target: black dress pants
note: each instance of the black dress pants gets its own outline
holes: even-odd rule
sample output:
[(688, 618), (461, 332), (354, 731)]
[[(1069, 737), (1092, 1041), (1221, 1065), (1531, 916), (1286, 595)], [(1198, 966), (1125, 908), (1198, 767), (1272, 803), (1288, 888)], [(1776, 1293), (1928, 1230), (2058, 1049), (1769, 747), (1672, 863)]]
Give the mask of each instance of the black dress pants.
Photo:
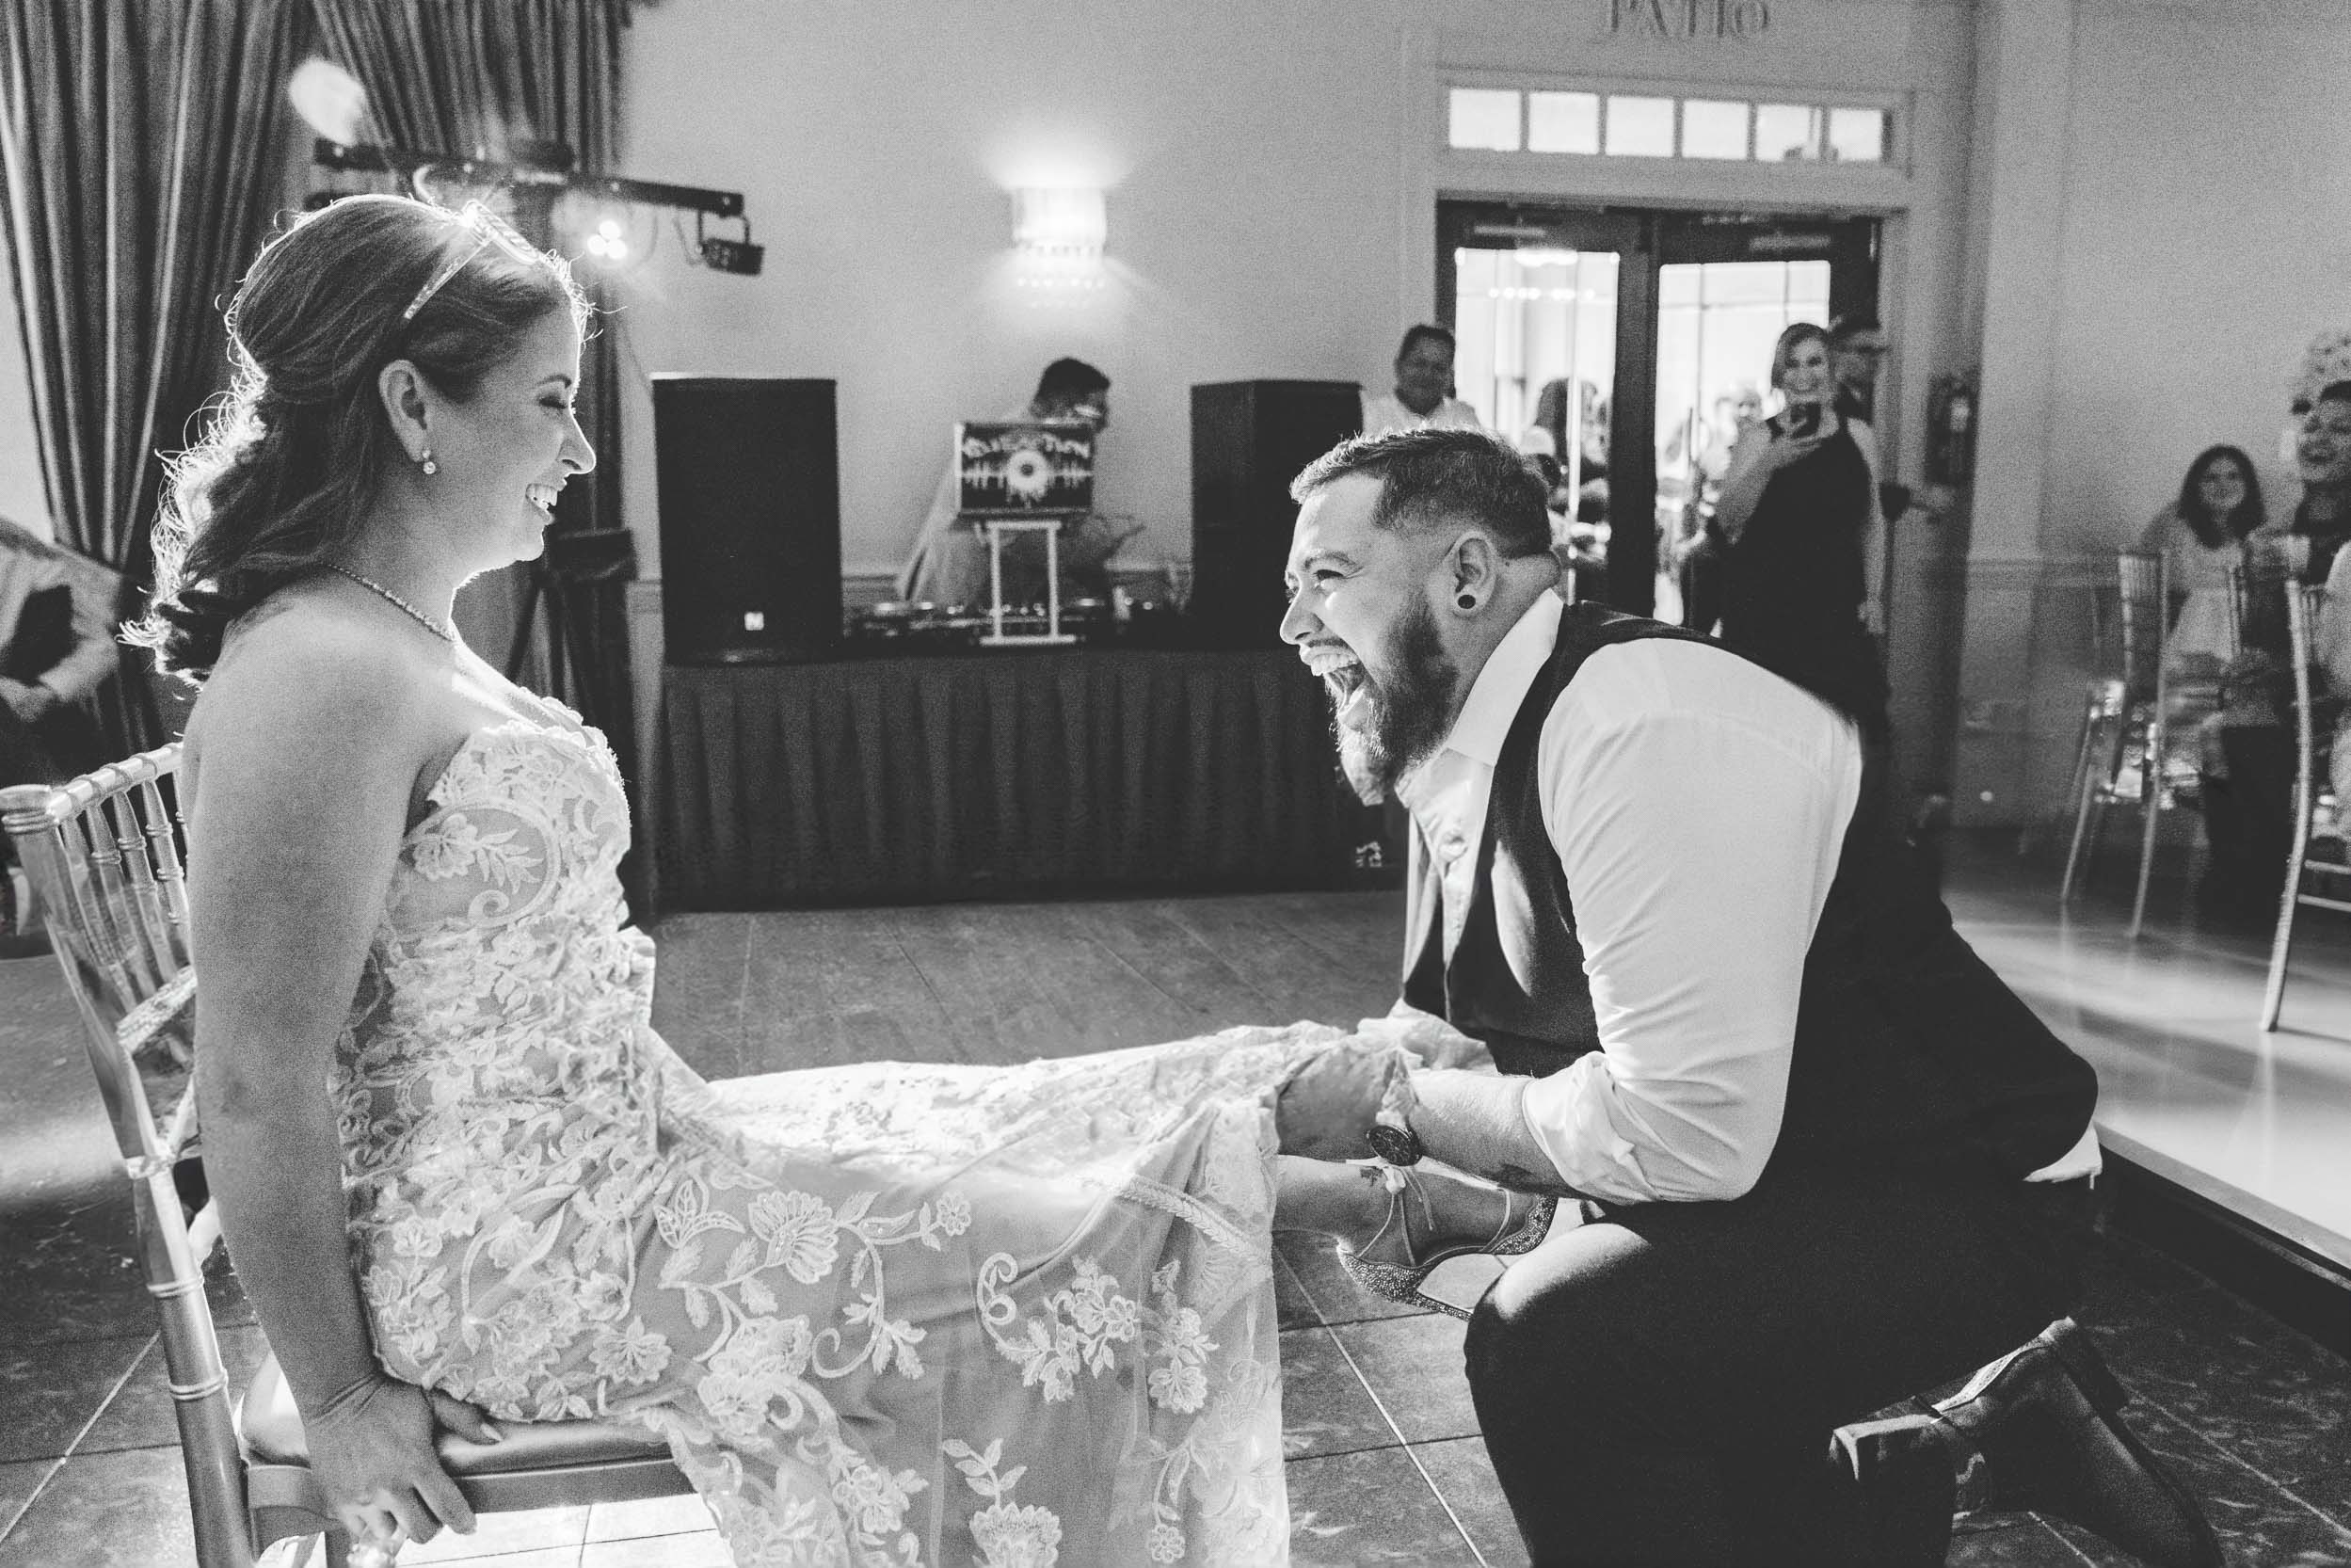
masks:
[(2087, 1222), (2087, 1183), (2039, 1186), (1991, 1178), (1860, 1167), (1774, 1171), (1737, 1201), (1586, 1207), (1587, 1224), (1555, 1232), (1500, 1280), (1473, 1315), (1464, 1347), (1468, 1379), (1494, 1465), (1537, 1568), (1697, 1568), (1701, 1565), (1884, 1568), (1943, 1563), (1949, 1538), (1954, 1466), (1927, 1420), (1914, 1418), (1838, 1435), (1837, 1429), (1964, 1375), (2028, 1339), (2071, 1308)]

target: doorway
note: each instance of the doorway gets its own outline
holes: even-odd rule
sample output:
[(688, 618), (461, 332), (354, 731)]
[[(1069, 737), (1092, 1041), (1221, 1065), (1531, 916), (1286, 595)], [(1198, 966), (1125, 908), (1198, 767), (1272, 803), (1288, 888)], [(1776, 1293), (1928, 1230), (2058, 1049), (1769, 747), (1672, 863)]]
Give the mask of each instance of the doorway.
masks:
[(1787, 324), (1878, 309), (1879, 231), (1877, 218), (1580, 208), (1546, 203), (1441, 200), (1438, 205), (1437, 317), (1457, 334), (1456, 392), (1490, 428), (1556, 461), (1555, 520), (1576, 565), (1576, 593), (1641, 615), (1680, 616), (1672, 552), (1697, 528), (1709, 477), (1718, 476), (1741, 418), (1777, 407), (1767, 386), (1771, 343)]

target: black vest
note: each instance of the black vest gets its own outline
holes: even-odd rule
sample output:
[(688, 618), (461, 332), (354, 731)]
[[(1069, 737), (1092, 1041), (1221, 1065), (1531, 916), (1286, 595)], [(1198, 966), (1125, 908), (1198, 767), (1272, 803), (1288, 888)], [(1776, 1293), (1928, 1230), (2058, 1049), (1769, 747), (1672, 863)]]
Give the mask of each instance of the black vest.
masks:
[[(1804, 968), (1784, 1117), (1771, 1161), (1889, 1163), (2022, 1176), (2064, 1155), (2087, 1127), (2096, 1097), (2095, 1074), (2025, 1007), (1955, 932), (1938, 892), (1890, 826), (1873, 759)], [(1498, 754), (1470, 904), (1452, 960), (1443, 959), (1442, 897), (1435, 865), (1416, 842), (1407, 922), (1404, 999), (1487, 1043), (1503, 1071), (1543, 1076), (1600, 1047), (1566, 876), (1543, 823), (1536, 763), (1541, 731), (1558, 698), (1594, 650), (1642, 637), (1682, 637), (1738, 657), (1706, 637), (1586, 604), (1565, 610), (1553, 653), (1528, 692)]]

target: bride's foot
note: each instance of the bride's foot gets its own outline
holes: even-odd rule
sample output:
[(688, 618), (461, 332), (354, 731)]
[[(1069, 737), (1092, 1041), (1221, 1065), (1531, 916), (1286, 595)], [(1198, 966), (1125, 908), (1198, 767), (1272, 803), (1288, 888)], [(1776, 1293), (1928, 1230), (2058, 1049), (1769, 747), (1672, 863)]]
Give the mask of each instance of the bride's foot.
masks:
[(1383, 1297), (1467, 1318), (1466, 1310), (1421, 1290), (1429, 1273), (1442, 1262), (1465, 1255), (1514, 1256), (1531, 1250), (1546, 1237), (1557, 1203), (1554, 1198), (1495, 1189), (1427, 1171), (1402, 1172), (1402, 1188), (1390, 1195), (1385, 1218), (1369, 1239), (1356, 1245), (1342, 1238), (1337, 1247), (1342, 1263), (1362, 1287)]

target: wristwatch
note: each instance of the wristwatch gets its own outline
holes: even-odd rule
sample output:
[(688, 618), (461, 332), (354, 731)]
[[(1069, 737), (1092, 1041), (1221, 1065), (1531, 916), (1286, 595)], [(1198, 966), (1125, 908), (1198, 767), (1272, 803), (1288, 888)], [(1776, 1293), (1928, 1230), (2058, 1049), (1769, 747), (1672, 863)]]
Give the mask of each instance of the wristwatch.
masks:
[(1425, 1150), (1420, 1139), (1408, 1126), (1375, 1123), (1367, 1130), (1366, 1137), (1372, 1153), (1389, 1165), (1408, 1167), (1416, 1163), (1423, 1158)]

